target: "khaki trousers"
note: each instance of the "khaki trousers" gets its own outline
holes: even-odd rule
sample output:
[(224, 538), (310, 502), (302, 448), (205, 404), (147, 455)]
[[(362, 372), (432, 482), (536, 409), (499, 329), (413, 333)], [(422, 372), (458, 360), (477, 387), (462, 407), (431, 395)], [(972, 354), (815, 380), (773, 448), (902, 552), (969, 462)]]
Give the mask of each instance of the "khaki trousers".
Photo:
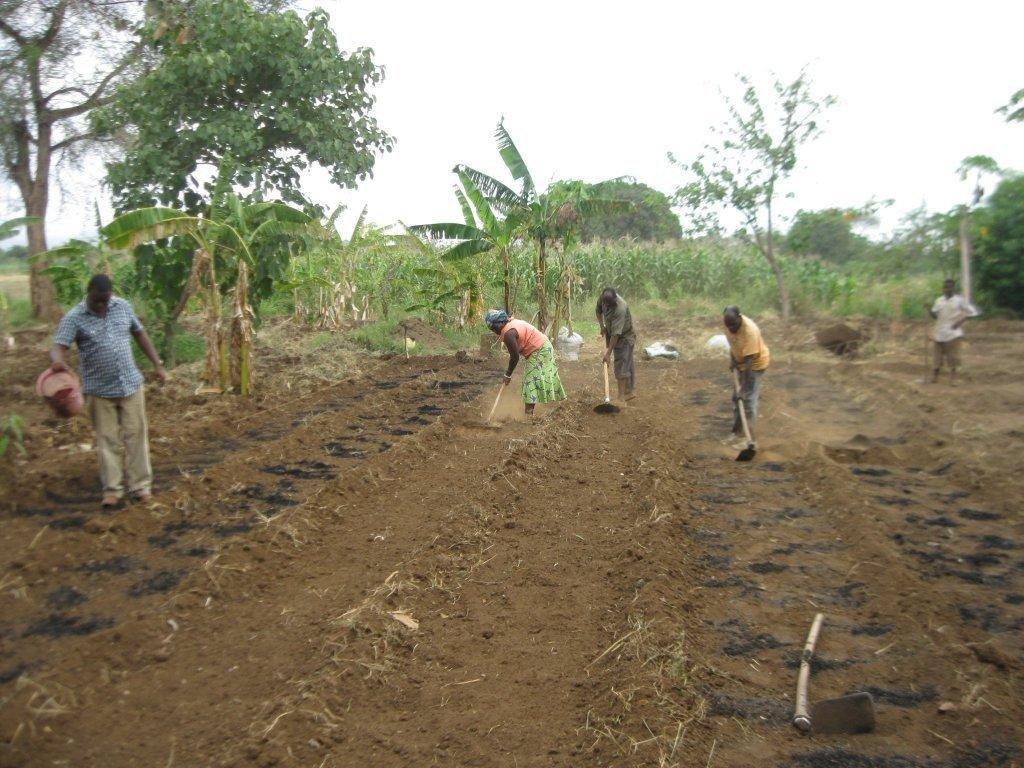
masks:
[(123, 496), (125, 490), (124, 481), (127, 475), (127, 491), (132, 494), (150, 490), (152, 482), (152, 470), (150, 461), (148, 441), (148, 426), (146, 417), (143, 386), (127, 398), (108, 398), (92, 395), (88, 397), (89, 412), (95, 429), (100, 465), (100, 473), (105, 494)]

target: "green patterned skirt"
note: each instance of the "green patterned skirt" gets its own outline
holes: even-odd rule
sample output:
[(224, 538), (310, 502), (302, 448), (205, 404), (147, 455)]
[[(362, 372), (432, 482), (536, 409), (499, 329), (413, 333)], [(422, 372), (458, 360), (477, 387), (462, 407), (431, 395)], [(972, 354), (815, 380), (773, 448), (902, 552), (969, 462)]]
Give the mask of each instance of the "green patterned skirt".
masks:
[(552, 344), (548, 340), (542, 347), (530, 355), (526, 360), (522, 391), (523, 403), (532, 404), (559, 401), (566, 399), (566, 395), (558, 374)]

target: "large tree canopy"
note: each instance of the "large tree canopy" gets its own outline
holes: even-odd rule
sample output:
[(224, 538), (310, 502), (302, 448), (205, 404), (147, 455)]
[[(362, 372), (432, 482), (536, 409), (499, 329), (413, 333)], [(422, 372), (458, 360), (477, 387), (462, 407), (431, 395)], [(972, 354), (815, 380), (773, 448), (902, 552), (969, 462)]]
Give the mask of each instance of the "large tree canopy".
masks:
[[(145, 3), (141, 0), (0, 0), (0, 162), (4, 172), (17, 186), (26, 215), (34, 219), (27, 229), (28, 253), (33, 256), (47, 250), (45, 228), (52, 170), (58, 159), (78, 156), (95, 136), (86, 119), (91, 110), (106, 102), (116, 83), (133, 75), (144, 62), (137, 30), (143, 24)], [(46, 263), (36, 259), (31, 266), (31, 301), (36, 318), (53, 318), (59, 313), (52, 284), (45, 273)]]
[(197, 0), (173, 25), (163, 21), (152, 33), (152, 44), (161, 54), (158, 65), (142, 77), (118, 89), (113, 103), (93, 115), (95, 127), (106, 133), (125, 131), (132, 137), (124, 158), (107, 166), (117, 209), (153, 204), (176, 205), (194, 211), (203, 205), (203, 170), (211, 172), (229, 158), (234, 171), (233, 184), (249, 189), (258, 196), (272, 190), (288, 201), (301, 202), (299, 174), (314, 163), (326, 168), (332, 181), (347, 188), (371, 174), (377, 152), (390, 150), (394, 140), (379, 128), (370, 111), (374, 101), (369, 89), (384, 77), (369, 48), (360, 48), (351, 53), (341, 52), (325, 12), (317, 9), (304, 18), (293, 12), (262, 12), (243, 0)]
[(998, 305), (1024, 313), (1024, 175), (1003, 179), (989, 198), (987, 205), (975, 214), (978, 227), (976, 268), (979, 288)]
[(588, 197), (626, 201), (633, 204), (616, 211), (607, 210), (595, 211), (583, 216), (580, 226), (580, 237), (585, 243), (597, 239), (616, 239), (628, 237), (644, 241), (663, 241), (682, 237), (679, 219), (672, 210), (670, 197), (630, 177), (621, 177), (585, 186)]

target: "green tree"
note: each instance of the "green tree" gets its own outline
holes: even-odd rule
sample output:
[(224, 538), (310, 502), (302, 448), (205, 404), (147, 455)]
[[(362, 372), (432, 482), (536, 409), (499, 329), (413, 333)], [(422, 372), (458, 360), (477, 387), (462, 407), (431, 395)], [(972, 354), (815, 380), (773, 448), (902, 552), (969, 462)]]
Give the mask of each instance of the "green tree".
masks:
[(628, 209), (616, 212), (598, 212), (582, 217), (579, 233), (580, 239), (585, 243), (598, 239), (608, 239), (631, 238), (642, 241), (666, 241), (680, 238), (682, 234), (679, 219), (672, 209), (672, 201), (667, 195), (629, 177), (622, 177), (585, 186), (591, 197), (628, 201), (633, 205)]
[(208, 203), (212, 180), (202, 188), (199, 181), (230, 159), (230, 187), (248, 190), (256, 199), (274, 192), (290, 203), (305, 204), (299, 185), (300, 174), (313, 164), (324, 167), (335, 184), (351, 188), (371, 174), (377, 153), (391, 150), (394, 141), (378, 125), (370, 111), (374, 102), (370, 89), (384, 77), (369, 48), (343, 53), (330, 27), (328, 14), (318, 8), (303, 18), (294, 12), (263, 11), (242, 0), (195, 0), (176, 23), (176, 29), (155, 30), (146, 38), (158, 57), (157, 66), (139, 78), (118, 88), (112, 103), (93, 114), (93, 127), (104, 134), (126, 133), (132, 140), (123, 158), (107, 165), (108, 178), (118, 210), (159, 204), (197, 213)]
[[(73, 160), (97, 137), (86, 121), (90, 112), (107, 101), (115, 85), (139, 71), (141, 40), (137, 33), (143, 21), (145, 3), (140, 0), (0, 0), (0, 164), (18, 189), (26, 215), (35, 219), (27, 228), (28, 254), (33, 256), (47, 250), (45, 229), (53, 167), (62, 159)], [(52, 320), (61, 313), (43, 259), (31, 263), (30, 288), (33, 316)]]
[(975, 212), (974, 216), (977, 233), (977, 258), (976, 263), (979, 288), (998, 306), (1010, 308), (1018, 312), (1024, 312), (1024, 174), (1004, 179), (990, 196), (986, 205)]
[(1003, 114), (1008, 122), (1024, 122), (1024, 87), (1013, 94), (1007, 104), (997, 110), (997, 112)]
[(775, 80), (768, 103), (747, 76), (738, 77), (744, 93), (739, 102), (727, 98), (729, 117), (715, 132), (721, 137), (716, 145), (709, 144), (690, 164), (679, 163), (670, 153), (669, 159), (689, 175), (690, 181), (677, 189), (675, 201), (690, 211), (692, 230), (714, 234), (720, 231), (720, 214), (727, 210), (739, 216), (741, 223), (739, 234), (752, 240), (771, 268), (778, 290), (783, 321), (788, 322), (791, 312), (790, 296), (776, 254), (775, 232), (776, 210), (781, 185), (796, 168), (798, 149), (820, 134), (819, 115), (836, 100), (831, 96), (815, 97), (805, 70), (794, 81), (788, 84)]

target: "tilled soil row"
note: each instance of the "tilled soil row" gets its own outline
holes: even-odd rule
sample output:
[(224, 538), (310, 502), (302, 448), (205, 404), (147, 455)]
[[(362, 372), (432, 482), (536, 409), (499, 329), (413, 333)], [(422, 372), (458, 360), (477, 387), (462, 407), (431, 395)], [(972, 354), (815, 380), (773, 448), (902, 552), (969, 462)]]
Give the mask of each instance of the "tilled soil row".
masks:
[[(2, 650), (36, 665), (12, 679), (0, 726), (18, 738), (0, 756), (0, 765), (169, 766), (523, 765), (722, 766), (770, 765), (925, 768), (1013, 765), (1019, 740), (1019, 637), (1013, 636), (1018, 585), (1011, 546), (985, 558), (987, 535), (1014, 542), (1017, 522), (933, 467), (869, 464), (860, 448), (814, 448), (806, 455), (775, 456), (770, 449), (749, 465), (739, 465), (719, 440), (730, 425), (727, 381), (720, 361), (656, 362), (640, 364), (641, 399), (618, 416), (597, 416), (591, 363), (562, 366), (571, 401), (499, 430), (479, 429), (480, 387), (495, 377), (488, 367), (448, 364), (431, 373), (413, 368), (340, 393), (330, 407), (286, 407), (247, 444), (161, 495), (163, 516), (139, 517), (82, 545), (145, 552), (146, 579), (160, 574), (165, 552), (206, 545), (213, 533), (180, 526), (248, 522), (162, 593), (129, 595), (135, 575), (102, 572), (101, 581), (68, 585), (119, 618), (115, 626), (28, 642), (11, 631)], [(812, 699), (867, 688), (879, 703), (879, 731), (871, 736), (802, 739), (787, 725), (800, 645), (815, 610), (828, 613), (812, 686)], [(811, 377), (778, 365), (766, 393), (765, 432), (805, 441), (814, 429), (782, 418), (806, 402)], [(964, 504), (963, 530), (930, 548), (925, 522), (905, 520), (908, 505), (879, 502), (891, 496), (921, 505)], [(836, 388), (817, 387), (814, 407), (882, 430), (891, 415)], [(77, 571), (30, 560), (24, 566), (30, 591)], [(980, 576), (966, 579), (910, 552), (924, 546), (955, 559), (974, 555), (982, 556), (957, 568)], [(990, 605), (1003, 599), (990, 629), (966, 620), (962, 605)], [(175, 540), (164, 547), (148, 541), (154, 534)]]

